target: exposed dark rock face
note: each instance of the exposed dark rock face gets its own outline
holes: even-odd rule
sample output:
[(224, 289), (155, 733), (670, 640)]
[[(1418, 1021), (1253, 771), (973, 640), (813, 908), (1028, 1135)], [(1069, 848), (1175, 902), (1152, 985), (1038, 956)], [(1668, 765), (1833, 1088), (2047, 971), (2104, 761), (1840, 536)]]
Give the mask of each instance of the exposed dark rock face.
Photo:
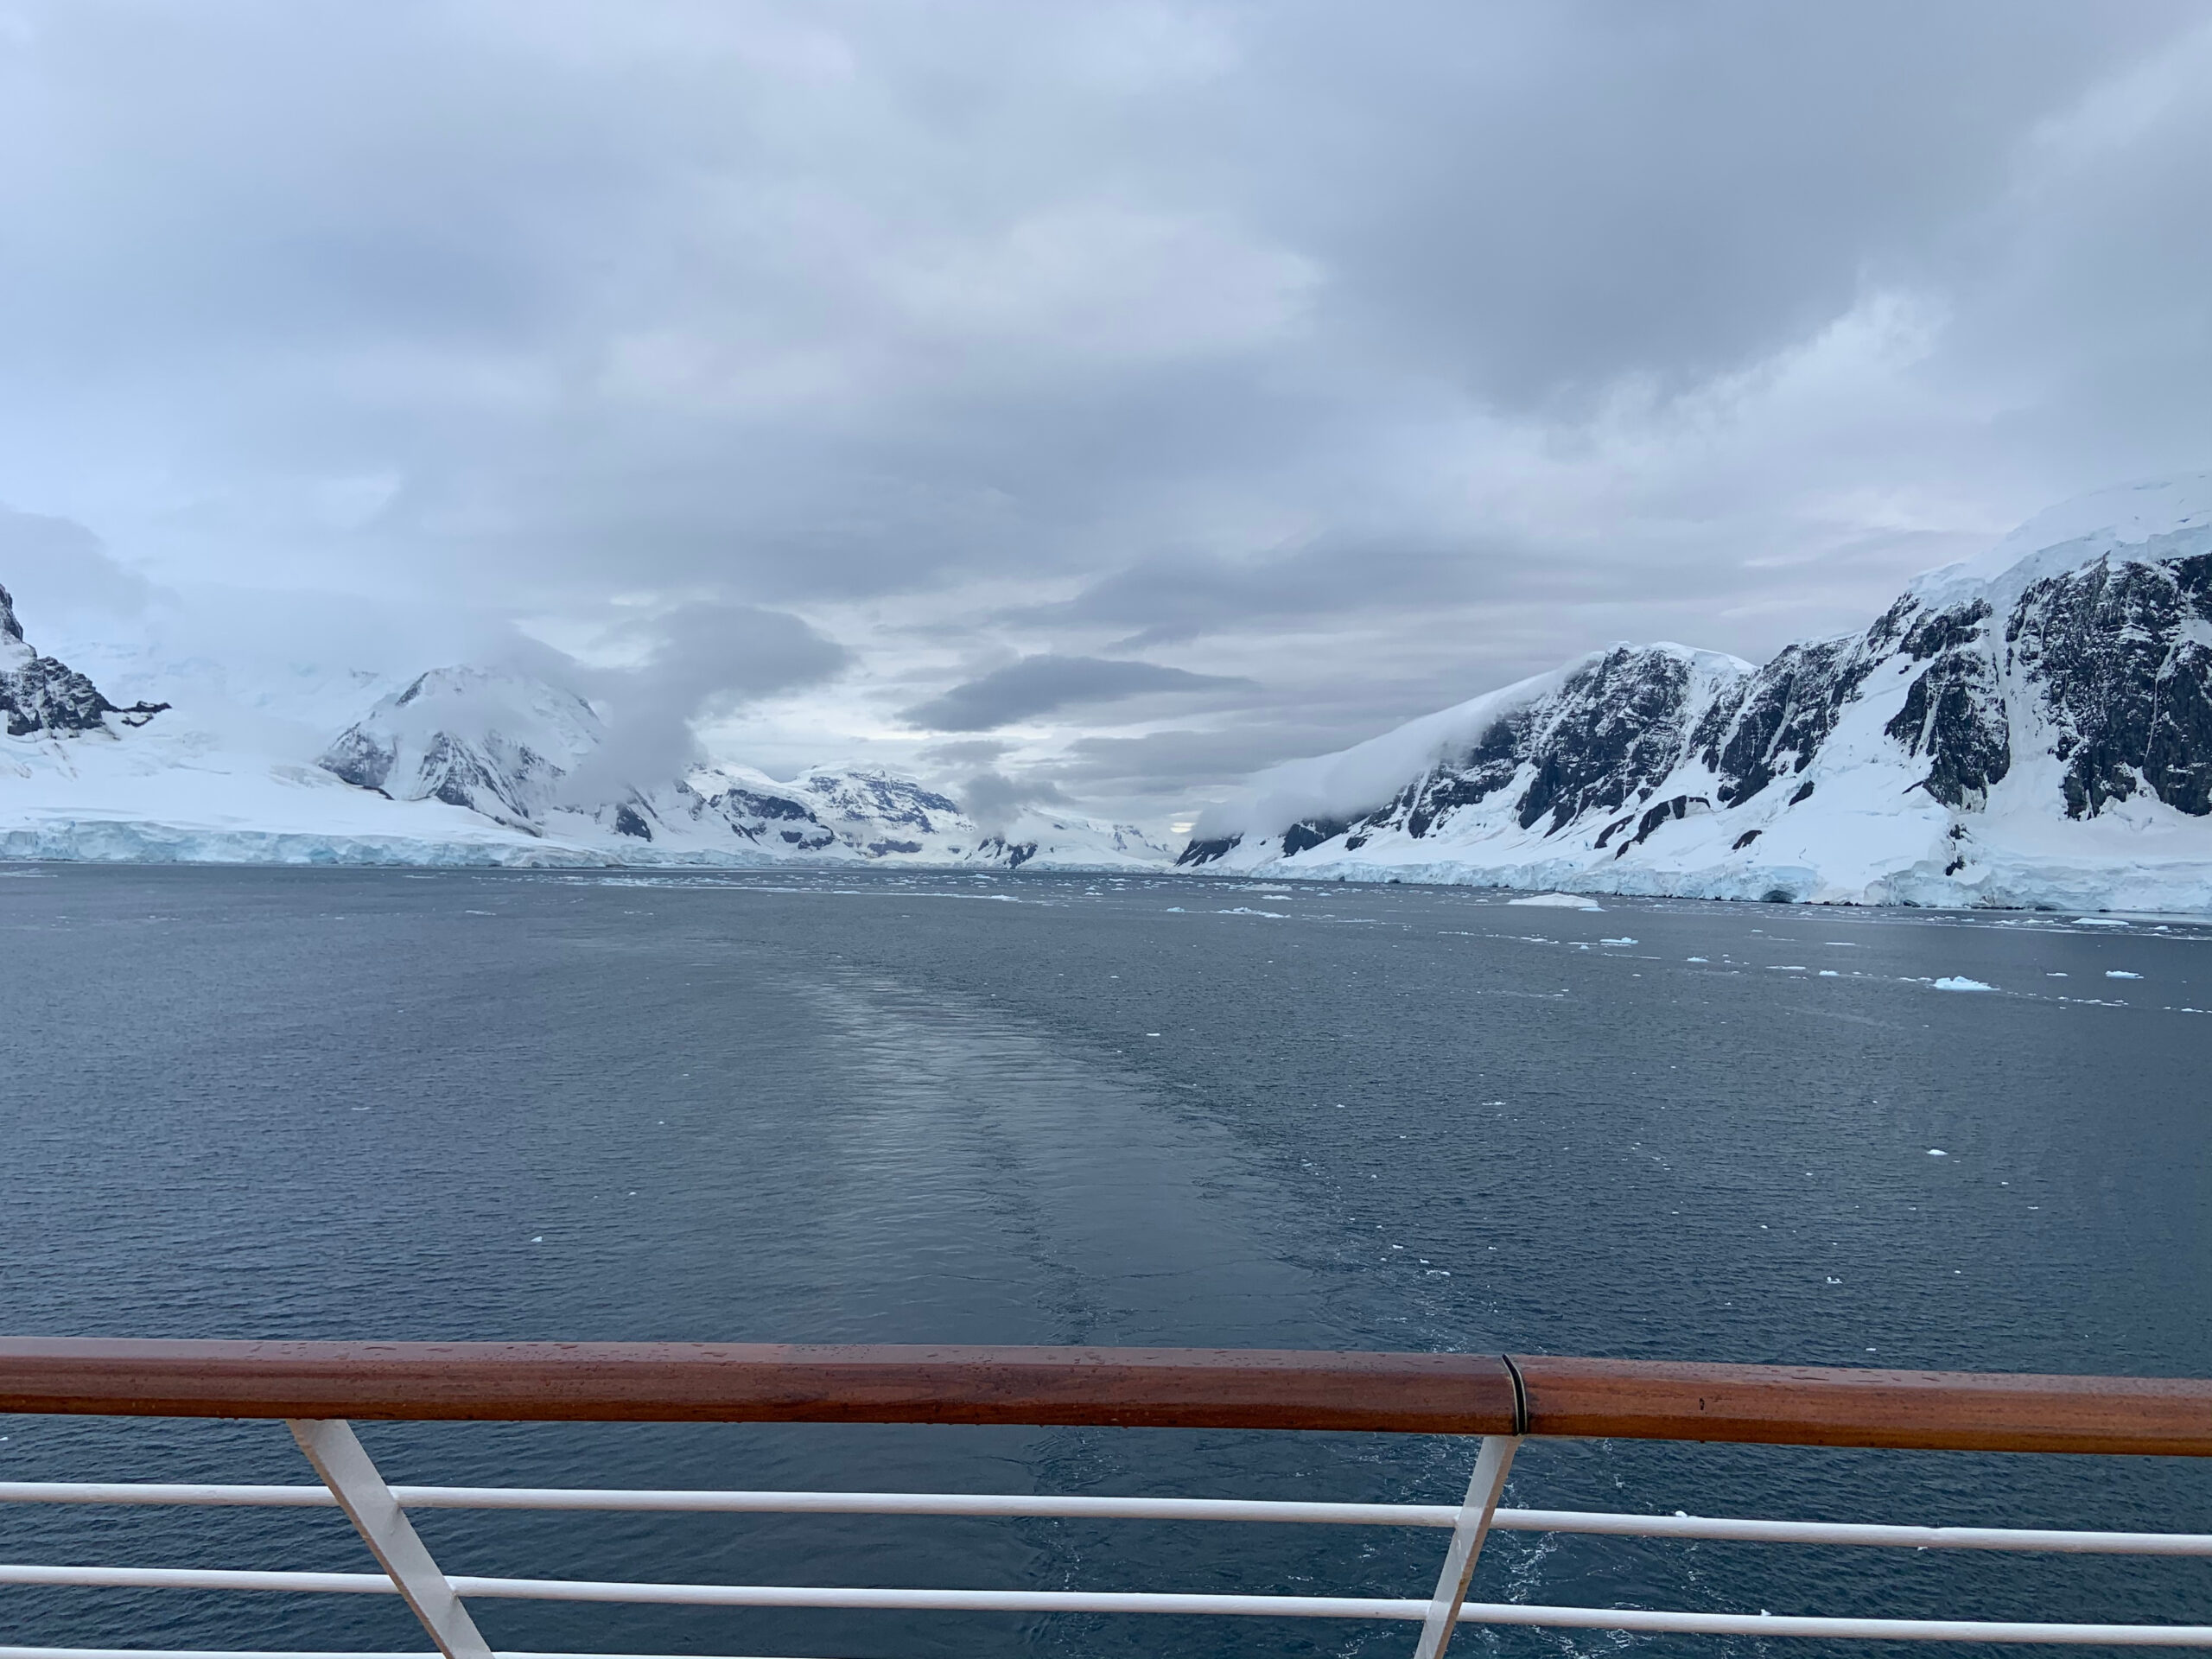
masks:
[(977, 849), (989, 856), (1004, 857), (1008, 869), (1017, 869), (1034, 857), (1038, 849), (1036, 842), (1010, 842), (999, 835), (985, 838)]
[(930, 814), (957, 817), (960, 810), (957, 803), (909, 779), (872, 772), (812, 775), (802, 780), (804, 789), (817, 797), (817, 811), (823, 804), (837, 812), (931, 834), (938, 827)]
[(1707, 797), (1679, 794), (1650, 808), (1641, 816), (1634, 837), (1623, 842), (1614, 853), (1617, 858), (1625, 855), (1631, 848), (1643, 842), (1667, 823), (1683, 819), (1693, 812), (1712, 811), (1712, 804)]
[(1313, 818), (1293, 826), (1283, 839), (1286, 856), (1350, 831), (1346, 850), (1355, 850), (1377, 831), (1397, 829), (1417, 839), (1502, 791), (1517, 787), (1513, 816), (1523, 829), (1547, 819), (1549, 835), (1592, 813), (1612, 810), (1649, 794), (1682, 762), (1694, 695), (1688, 656), (1669, 649), (1619, 647), (1574, 671), (1553, 694), (1499, 717), (1460, 755), (1446, 760), (1408, 784), (1389, 804), (1354, 822)]
[(170, 705), (141, 702), (124, 709), (105, 697), (87, 677), (53, 658), (38, 654), (26, 642), (8, 591), (0, 587), (0, 715), (9, 736), (21, 737), (41, 734), (61, 736), (107, 729), (105, 717), (113, 713), (127, 726), (141, 726)]
[(1674, 653), (1649, 649), (1618, 648), (1576, 673), (1559, 690), (1549, 720), (1530, 722), (1530, 761), (1536, 770), (1518, 803), (1517, 821), (1525, 830), (1549, 814), (1551, 834), (1591, 811), (1611, 811), (1663, 781), (1679, 763), (1683, 746), (1689, 677), (1688, 662)]
[(1332, 819), (1307, 819), (1294, 823), (1283, 834), (1283, 853), (1287, 856), (1320, 844), (1344, 834), (1349, 826), (1346, 822)]
[[(1279, 837), (1280, 856), (1353, 855), (1382, 836), (1442, 842), (1439, 861), (1511, 860), (1629, 855), (1692, 814), (1757, 810), (1713, 851), (1744, 852), (1783, 814), (1823, 812), (1809, 769), (1827, 760), (1847, 770), (1896, 766), (1898, 794), (1919, 791), (1956, 815), (1980, 813), (2003, 785), (2012, 810), (2024, 765), (2056, 814), (2084, 819), (2145, 794), (2191, 817), (2212, 816), (2212, 556), (2203, 524), (2193, 519), (2181, 531), (2107, 552), (2071, 543), (2038, 550), (2035, 563), (1990, 576), (1939, 574), (1910, 590), (1861, 633), (1792, 645), (1758, 670), (1668, 646), (1618, 647), (1581, 663), (1549, 690), (1470, 718), (1474, 741), (1408, 779), (1387, 803), (1367, 811), (1306, 817), (1281, 831), (1258, 821), (1189, 843), (1180, 864), (1213, 863), (1255, 836)], [(1930, 865), (1954, 877), (1978, 861), (1962, 843)], [(1401, 844), (1389, 860), (1426, 857)], [(1879, 714), (1853, 718), (1870, 698)], [(1559, 840), (1559, 854), (1529, 844)]]
[[(1707, 764), (1717, 776), (1716, 797), (1723, 805), (1738, 806), (1756, 796), (1780, 774), (1803, 771), (1833, 729), (1843, 705), (1855, 696), (1876, 660), (1867, 651), (1872, 637), (1865, 640), (1846, 639), (1792, 645), (1751, 677), (1737, 699), (1718, 699), (1700, 721), (1695, 738)], [(1872, 632), (1878, 634), (1891, 618), (1884, 618)]]
[[(430, 798), (480, 813), (509, 827), (533, 834), (542, 833), (536, 817), (563, 772), (563, 768), (524, 744), (496, 754), (449, 734), (438, 733), (426, 746), (411, 777), (401, 781), (393, 778), (399, 747), (388, 734), (358, 726), (340, 734), (326, 751), (320, 764), (344, 781), (405, 798)], [(420, 689), (419, 680), (400, 699), (403, 703)]]
[(2063, 786), (2069, 817), (2090, 817), (2145, 788), (2167, 804), (2196, 817), (2212, 812), (2212, 556), (2200, 554), (2152, 564), (2099, 562), (2031, 584), (2016, 606), (2005, 630), (2007, 658), (2039, 691), (2056, 756), (2067, 763)]
[(836, 844), (837, 837), (805, 804), (791, 797), (736, 785), (702, 797), (686, 783), (676, 787), (678, 797), (696, 804), (695, 813), (714, 813), (737, 834), (758, 843), (772, 830), (777, 841), (798, 852), (816, 853)]
[(634, 806), (626, 803), (616, 806), (613, 827), (616, 833), (650, 842), (654, 837), (645, 819)]
[(1177, 867), (1193, 868), (1217, 861), (1225, 856), (1241, 844), (1243, 837), (1240, 834), (1225, 836), (1190, 842), (1176, 859)]
[(1996, 671), (1985, 656), (1961, 647), (1948, 649), (1913, 682), (1904, 705), (1884, 728), (1912, 755), (1927, 754), (1933, 765), (1921, 785), (1937, 800), (1955, 808), (1981, 805), (1990, 787), (2005, 776), (2011, 766), (2009, 726)]

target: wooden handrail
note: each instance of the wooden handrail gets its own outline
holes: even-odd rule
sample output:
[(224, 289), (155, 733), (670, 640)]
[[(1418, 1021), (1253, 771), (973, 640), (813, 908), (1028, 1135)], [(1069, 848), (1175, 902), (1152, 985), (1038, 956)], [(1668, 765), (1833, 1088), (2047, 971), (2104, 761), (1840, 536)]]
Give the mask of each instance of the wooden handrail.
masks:
[(1455, 1433), (1510, 1433), (1516, 1408), (1510, 1375), (1497, 1356), (1215, 1350), (639, 1343), (340, 1343), (0, 1338), (0, 1411), (184, 1416), (483, 1420), (804, 1421), (1336, 1429)]
[(1168, 1349), (573, 1343), (427, 1343), (116, 1340), (0, 1338), (0, 1412), (175, 1416), (534, 1421), (722, 1421), (1222, 1427), (1623, 1438), (1935, 1449), (2212, 1455), (2212, 1382), (1670, 1363), (1524, 1356)]
[(2212, 1456), (2212, 1381), (1679, 1363), (1516, 1356), (1528, 1390), (1528, 1431), (1539, 1435), (1955, 1450)]

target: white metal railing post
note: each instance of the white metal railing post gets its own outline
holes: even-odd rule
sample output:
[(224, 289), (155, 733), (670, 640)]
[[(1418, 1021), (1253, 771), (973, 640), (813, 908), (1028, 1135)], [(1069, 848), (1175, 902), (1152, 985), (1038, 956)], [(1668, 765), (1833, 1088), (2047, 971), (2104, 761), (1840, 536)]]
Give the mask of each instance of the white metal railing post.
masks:
[(1488, 1435), (1484, 1440), (1424, 1622), (1414, 1659), (1441, 1659), (1455, 1630), (1476, 1564), (1502, 1497), (1505, 1479), (1521, 1439), (1516, 1435)]
[(348, 1422), (334, 1420), (290, 1420), (287, 1423), (297, 1443), (398, 1591), (447, 1659), (492, 1659), (492, 1652), (445, 1574), (437, 1566)]

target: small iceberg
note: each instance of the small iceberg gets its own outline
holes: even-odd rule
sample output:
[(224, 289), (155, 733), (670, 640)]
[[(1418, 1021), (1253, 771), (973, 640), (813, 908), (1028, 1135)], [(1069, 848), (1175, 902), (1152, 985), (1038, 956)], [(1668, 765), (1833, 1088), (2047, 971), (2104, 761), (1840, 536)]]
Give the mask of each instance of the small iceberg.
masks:
[(1595, 912), (1602, 908), (1595, 899), (1581, 894), (1554, 891), (1511, 899), (1507, 902), (1513, 906), (1566, 908)]
[(1933, 982), (1933, 988), (1942, 991), (1967, 992), (1991, 992), (1996, 988), (1992, 985), (1966, 976), (1948, 976), (1936, 979)]
[(2140, 974), (2126, 970), (2106, 970), (2104, 976), (2109, 979), (2136, 980), (2143, 977)]

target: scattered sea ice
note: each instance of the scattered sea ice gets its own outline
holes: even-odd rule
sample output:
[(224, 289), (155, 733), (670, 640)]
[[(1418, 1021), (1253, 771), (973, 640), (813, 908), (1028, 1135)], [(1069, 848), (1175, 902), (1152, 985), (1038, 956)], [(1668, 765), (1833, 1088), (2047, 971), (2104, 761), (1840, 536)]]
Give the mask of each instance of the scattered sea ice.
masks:
[(1622, 937), (1618, 938), (1600, 938), (1599, 944), (1614, 946), (1632, 946), (1639, 942), (1632, 938)]
[(1568, 908), (1595, 912), (1602, 908), (1596, 900), (1585, 895), (1555, 891), (1516, 898), (1507, 901), (1510, 906)]
[(1944, 991), (1971, 992), (1989, 992), (1996, 988), (1990, 984), (1964, 976), (1948, 976), (1936, 979), (1933, 982), (1934, 988)]
[(2109, 979), (2122, 979), (2132, 980), (2142, 978), (2140, 974), (2126, 970), (2106, 970), (2104, 976)]
[(1709, 959), (1702, 957), (1689, 957), (1685, 959), (1687, 963), (1707, 963)]
[(2106, 927), (2125, 928), (2130, 925), (2126, 921), (2118, 918), (2093, 916), (2085, 916), (2074, 918), (2076, 925)]

